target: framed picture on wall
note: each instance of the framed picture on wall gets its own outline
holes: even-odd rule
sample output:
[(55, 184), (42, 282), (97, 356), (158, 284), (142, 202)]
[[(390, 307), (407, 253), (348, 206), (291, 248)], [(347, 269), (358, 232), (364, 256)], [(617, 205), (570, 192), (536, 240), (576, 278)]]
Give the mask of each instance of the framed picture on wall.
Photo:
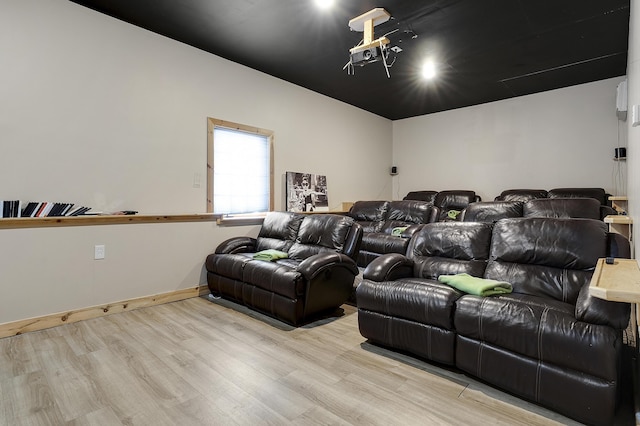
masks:
[(286, 172), (286, 199), (287, 211), (298, 212), (329, 211), (328, 203), (327, 184), (327, 180), (325, 175), (318, 175), (309, 173), (291, 172)]

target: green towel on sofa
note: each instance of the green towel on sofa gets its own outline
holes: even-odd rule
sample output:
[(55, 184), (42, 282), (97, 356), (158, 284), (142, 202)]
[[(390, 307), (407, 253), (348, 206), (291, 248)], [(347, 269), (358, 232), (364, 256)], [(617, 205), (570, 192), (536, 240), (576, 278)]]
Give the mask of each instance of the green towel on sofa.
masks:
[(512, 286), (510, 283), (501, 281), (480, 278), (471, 276), (465, 273), (454, 275), (441, 275), (438, 277), (438, 281), (449, 285), (463, 292), (479, 296), (487, 296), (510, 293), (512, 292)]
[(268, 261), (275, 261), (275, 260), (288, 258), (288, 253), (280, 251), (273, 249), (268, 249), (255, 253), (253, 256), (254, 259)]
[(408, 227), (409, 226), (405, 226), (403, 227), (394, 227), (392, 230), (391, 235), (394, 236), (398, 236), (398, 237), (402, 236), (402, 234)]

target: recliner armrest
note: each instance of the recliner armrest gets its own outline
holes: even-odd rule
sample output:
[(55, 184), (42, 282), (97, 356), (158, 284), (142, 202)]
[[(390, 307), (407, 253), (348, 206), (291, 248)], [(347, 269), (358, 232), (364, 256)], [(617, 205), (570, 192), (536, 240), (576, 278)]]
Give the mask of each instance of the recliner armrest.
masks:
[(575, 315), (578, 320), (589, 323), (609, 326), (616, 329), (622, 330), (627, 327), (629, 320), (631, 307), (629, 303), (608, 301), (591, 296), (589, 292), (589, 283), (586, 283), (581, 289), (576, 302)]
[(600, 220), (604, 220), (605, 217), (611, 215), (617, 215), (618, 213), (613, 207), (609, 206), (600, 206)]
[(630, 243), (628, 239), (624, 236), (620, 234), (613, 232), (609, 232), (607, 235), (607, 256), (619, 258), (631, 259), (630, 247)]
[(254, 252), (256, 247), (256, 239), (249, 237), (234, 237), (229, 239), (228, 239), (219, 244), (215, 251), (216, 254), (229, 254), (247, 252)]
[(411, 225), (404, 230), (401, 234), (401, 237), (406, 238), (410, 238), (417, 232), (424, 227), (424, 224), (413, 224), (415, 225)]
[(303, 260), (296, 269), (296, 271), (300, 272), (306, 279), (310, 281), (319, 274), (323, 272), (338, 266), (346, 268), (353, 273), (354, 277), (358, 275), (359, 271), (355, 261), (348, 256), (340, 253), (323, 252), (318, 254), (313, 255)]
[(364, 279), (367, 279), (378, 282), (387, 281), (414, 276), (413, 275), (413, 261), (401, 254), (395, 253), (389, 253), (373, 260), (365, 269), (363, 275)]

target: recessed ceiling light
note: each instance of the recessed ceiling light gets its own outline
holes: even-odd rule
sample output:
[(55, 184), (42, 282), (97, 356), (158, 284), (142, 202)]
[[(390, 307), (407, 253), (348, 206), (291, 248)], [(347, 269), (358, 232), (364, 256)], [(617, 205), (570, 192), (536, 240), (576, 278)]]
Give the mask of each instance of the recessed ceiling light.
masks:
[(421, 73), (422, 77), (429, 80), (433, 79), (436, 75), (436, 66), (433, 60), (429, 59), (423, 63)]
[(315, 0), (316, 5), (320, 8), (323, 9), (327, 9), (331, 7), (334, 3), (334, 0)]

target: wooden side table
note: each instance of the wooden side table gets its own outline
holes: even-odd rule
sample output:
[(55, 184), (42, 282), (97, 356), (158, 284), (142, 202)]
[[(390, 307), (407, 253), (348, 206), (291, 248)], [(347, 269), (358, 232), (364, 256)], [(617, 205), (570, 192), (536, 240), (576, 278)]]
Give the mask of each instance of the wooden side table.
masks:
[(590, 294), (595, 297), (611, 301), (616, 301), (640, 304), (640, 269), (636, 260), (632, 259), (623, 259), (615, 258), (612, 265), (606, 264), (605, 258), (600, 258), (597, 263), (595, 270), (590, 283)]
[(640, 269), (636, 260), (632, 259), (614, 259), (614, 264), (607, 264), (604, 258), (599, 258), (590, 283), (589, 291), (592, 296), (611, 301), (632, 303), (630, 325), (633, 342), (629, 340), (628, 344), (635, 347), (635, 358), (633, 362), (634, 409), (635, 413), (636, 425), (640, 425), (640, 385), (638, 375), (640, 370), (638, 363), (640, 348), (638, 341), (639, 324), (638, 324), (640, 300)]
[(592, 296), (610, 301), (625, 302), (634, 304), (637, 309), (632, 309), (630, 322), (633, 326), (633, 342), (637, 342), (638, 330), (638, 306), (640, 303), (640, 269), (636, 260), (632, 259), (614, 259), (614, 264), (607, 264), (605, 258), (600, 258), (597, 263), (595, 270), (590, 283), (589, 291)]

